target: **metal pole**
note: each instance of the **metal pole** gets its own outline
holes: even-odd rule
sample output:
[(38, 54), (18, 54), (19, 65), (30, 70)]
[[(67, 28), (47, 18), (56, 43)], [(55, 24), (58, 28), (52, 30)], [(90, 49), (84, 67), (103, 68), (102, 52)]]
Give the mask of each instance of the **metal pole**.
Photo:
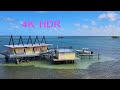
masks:
[(10, 46), (11, 40), (14, 47), (14, 43), (12, 35), (11, 35), (9, 43)]
[(21, 40), (23, 46), (24, 46), (23, 41), (21, 35), (19, 39), (18, 46), (20, 43)]

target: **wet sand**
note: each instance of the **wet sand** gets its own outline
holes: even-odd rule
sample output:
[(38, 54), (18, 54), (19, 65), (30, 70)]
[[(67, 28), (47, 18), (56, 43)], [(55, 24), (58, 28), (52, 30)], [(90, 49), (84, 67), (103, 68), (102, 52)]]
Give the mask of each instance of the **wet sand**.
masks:
[(42, 68), (31, 66), (26, 66), (22, 67), (18, 66), (17, 67), (11, 66), (0, 66), (0, 79), (120, 79), (120, 61), (106, 61), (104, 62), (98, 62), (94, 63), (87, 68), (89, 69), (48, 69)]

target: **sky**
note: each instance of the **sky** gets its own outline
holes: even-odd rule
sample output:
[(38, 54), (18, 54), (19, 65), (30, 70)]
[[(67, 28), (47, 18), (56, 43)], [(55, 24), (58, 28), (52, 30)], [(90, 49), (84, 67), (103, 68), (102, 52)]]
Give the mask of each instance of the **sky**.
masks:
[[(38, 35), (39, 36), (107, 36), (120, 35), (120, 11), (0, 11), (0, 35), (18, 35), (27, 36), (29, 35), (34, 36)], [(53, 27), (49, 28), (40, 27), (40, 21), (45, 22), (45, 21), (47, 22), (51, 20), (48, 25), (54, 25), (55, 21), (58, 20), (60, 21), (60, 27), (56, 27), (52, 26)], [(28, 27), (30, 24), (27, 23), (32, 23), (31, 26), (29, 27)], [(33, 24), (34, 26), (33, 28), (32, 26)], [(25, 26), (26, 24), (26, 28)]]

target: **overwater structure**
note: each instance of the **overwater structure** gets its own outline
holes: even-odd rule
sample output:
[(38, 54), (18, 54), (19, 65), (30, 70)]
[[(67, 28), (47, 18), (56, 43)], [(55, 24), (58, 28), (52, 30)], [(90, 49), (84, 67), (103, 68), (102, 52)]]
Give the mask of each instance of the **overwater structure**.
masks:
[[(81, 57), (82, 60), (82, 56), (89, 56), (89, 60), (90, 58), (90, 57), (94, 56), (93, 52), (87, 53), (80, 53), (78, 54), (76, 53), (77, 51), (73, 49), (72, 50), (72, 46), (68, 48), (64, 47), (60, 48), (62, 47), (57, 48), (49, 49), (49, 46), (53, 45), (51, 44), (47, 44), (45, 37), (43, 36), (41, 41), (40, 42), (38, 37), (37, 35), (35, 39), (33, 43), (33, 41), (30, 35), (26, 44), (23, 43), (23, 40), (21, 36), (20, 35), (18, 44), (15, 44), (13, 38), (13, 37), (11, 34), (10, 40), (8, 45), (4, 45), (6, 48), (7, 46), (7, 52), (3, 53), (1, 53), (5, 56), (6, 60), (6, 61), (10, 61), (10, 60), (14, 61), (15, 59), (16, 63), (19, 63), (23, 61), (36, 60), (36, 59), (41, 60), (41, 57), (48, 61), (53, 62), (61, 62), (70, 63), (74, 63), (75, 60), (79, 60), (80, 58), (78, 57)], [(99, 53), (98, 55), (98, 60), (99, 58)], [(38, 41), (38, 43), (35, 42)], [(30, 43), (30, 44), (27, 43), (31, 42)], [(21, 42), (22, 44), (19, 43)], [(86, 50), (85, 52), (87, 52)]]
[[(33, 42), (31, 38), (31, 36), (29, 36), (27, 43), (27, 44), (24, 44), (23, 41), (22, 37), (20, 36), (18, 44), (14, 44), (13, 36), (11, 34), (9, 45), (3, 45), (7, 47), (7, 53), (4, 53), (5, 56), (7, 61), (9, 61), (9, 59), (14, 58), (12, 59), (16, 59), (16, 60), (19, 64), (20, 59), (23, 59), (23, 57), (25, 61), (27, 57), (28, 60), (28, 58), (33, 57), (40, 57), (38, 56), (42, 53), (46, 53), (48, 50), (48, 46), (52, 45), (53, 44), (48, 44), (47, 45), (46, 40), (44, 36), (43, 37), (41, 41), (40, 43), (37, 35), (34, 42)], [(29, 41), (31, 41), (31, 44), (29, 44), (28, 45)], [(20, 44), (20, 40), (22, 43), (23, 44)], [(36, 42), (36, 41), (38, 41), (37, 45)], [(12, 41), (12, 45), (11, 43)]]

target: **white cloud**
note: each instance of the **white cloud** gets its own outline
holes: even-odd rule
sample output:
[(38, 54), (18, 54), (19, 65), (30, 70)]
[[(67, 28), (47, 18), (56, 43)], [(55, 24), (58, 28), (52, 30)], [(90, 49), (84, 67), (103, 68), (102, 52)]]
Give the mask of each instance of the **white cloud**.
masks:
[(23, 21), (18, 22), (21, 24), (23, 24)]
[(17, 25), (15, 25), (10, 27), (17, 29), (20, 27)]
[(91, 22), (92, 25), (96, 25), (96, 23), (93, 19)]
[(49, 32), (55, 32), (60, 33), (64, 31), (64, 29), (62, 28), (52, 28), (54, 29), (50, 29)]
[(58, 29), (57, 28), (53, 28), (54, 31), (58, 31)]
[(74, 23), (75, 28), (76, 27), (80, 27), (80, 23)]
[(3, 18), (0, 18), (0, 21), (11, 22), (17, 21), (13, 18), (7, 17)]
[(114, 21), (118, 19), (118, 14), (114, 12), (110, 11), (109, 11), (107, 12), (106, 12), (98, 16), (99, 19), (107, 19), (111, 21)]
[(15, 29), (19, 29), (20, 27), (19, 26), (12, 23), (10, 23), (10, 28)]
[(82, 28), (87, 29), (88, 27), (88, 25), (82, 25)]
[(49, 29), (49, 32), (53, 32), (52, 28), (50, 31)]
[(107, 17), (105, 13), (102, 14), (97, 17), (100, 19), (106, 19)]
[(74, 30), (74, 33), (79, 35), (79, 34), (83, 35), (82, 34), (86, 36), (88, 35), (89, 37), (89, 35), (92, 36), (97, 36), (95, 35), (100, 36), (111, 36), (116, 35), (120, 36), (120, 27), (118, 25), (114, 25), (108, 24), (110, 25), (102, 26), (93, 26), (91, 27), (87, 25), (81, 25), (84, 27), (80, 28), (76, 28), (78, 29)]

